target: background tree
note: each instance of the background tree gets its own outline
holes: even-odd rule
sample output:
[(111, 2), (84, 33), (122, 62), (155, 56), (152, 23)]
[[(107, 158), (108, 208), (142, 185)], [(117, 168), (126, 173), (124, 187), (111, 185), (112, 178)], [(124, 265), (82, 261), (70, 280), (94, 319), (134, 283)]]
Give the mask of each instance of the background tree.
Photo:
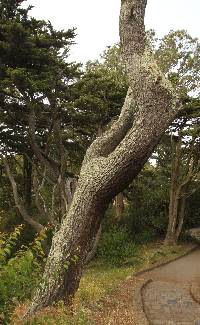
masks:
[[(60, 219), (62, 214), (66, 211), (66, 197), (64, 181), (69, 173), (73, 174), (71, 160), (77, 153), (72, 154), (72, 149), (78, 145), (74, 138), (70, 143), (73, 131), (71, 122), (72, 108), (71, 104), (73, 83), (80, 74), (77, 64), (72, 64), (67, 62), (69, 48), (75, 35), (74, 30), (62, 31), (56, 31), (49, 22), (38, 20), (29, 16), (30, 6), (26, 9), (21, 8), (22, 1), (1, 2), (1, 26), (0, 33), (1, 43), (0, 47), (1, 55), (1, 60), (0, 64), (1, 72), (0, 94), (1, 108), (0, 112), (1, 118), (1, 150), (4, 155), (14, 156), (18, 155), (22, 158), (17, 161), (22, 164), (23, 174), (23, 194), (21, 195), (14, 178), (12, 169), (9, 165), (8, 160), (4, 160), (7, 173), (12, 185), (15, 202), (19, 209), (21, 214), (26, 221), (31, 220), (31, 225), (38, 223), (36, 229), (41, 229), (43, 224), (51, 221), (54, 217)], [(51, 207), (46, 204), (42, 194), (44, 184), (48, 189), (56, 187), (57, 193), (60, 198), (59, 207), (55, 217)], [(40, 220), (34, 221), (31, 216), (32, 193), (34, 193), (35, 200), (34, 204), (38, 209)], [(66, 159), (66, 151), (71, 157)], [(69, 171), (63, 174), (64, 167)], [(51, 190), (55, 195), (55, 190)]]
[(198, 126), (199, 122), (199, 87), (200, 49), (200, 45), (198, 39), (194, 39), (186, 31), (172, 31), (161, 40), (160, 39), (158, 48), (155, 52), (156, 57), (162, 70), (170, 79), (182, 99), (184, 109), (173, 123), (170, 129), (172, 135), (171, 139), (177, 139), (175, 135), (179, 133), (179, 139), (177, 143), (171, 146), (170, 135), (168, 141), (168, 146), (171, 147), (170, 153), (171, 161), (171, 176), (169, 209), (169, 223), (165, 243), (168, 244), (176, 243), (182, 229), (184, 218), (186, 199), (190, 191), (189, 189), (192, 184), (192, 179), (196, 181), (198, 171), (199, 158), (196, 153), (197, 153), (199, 134), (199, 130)]
[(200, 140), (199, 135), (199, 117), (195, 117), (187, 122), (183, 123), (181, 127), (179, 127), (178, 136), (172, 135), (171, 140), (172, 151), (171, 174), (170, 194), (169, 209), (169, 220), (167, 232), (165, 240), (165, 244), (176, 244), (182, 230), (184, 219), (187, 198), (193, 194), (198, 188), (200, 179), (200, 172), (199, 141)]

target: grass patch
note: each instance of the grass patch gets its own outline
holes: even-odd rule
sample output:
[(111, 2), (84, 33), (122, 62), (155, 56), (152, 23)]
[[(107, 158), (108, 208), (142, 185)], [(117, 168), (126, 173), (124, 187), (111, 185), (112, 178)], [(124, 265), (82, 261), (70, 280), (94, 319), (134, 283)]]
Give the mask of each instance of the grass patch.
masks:
[(188, 249), (188, 245), (185, 244), (172, 247), (168, 247), (164, 246), (159, 243), (153, 243), (139, 246), (137, 251), (137, 255), (129, 256), (126, 260), (122, 266), (115, 266), (99, 259), (92, 261), (87, 268), (81, 280), (80, 286), (76, 296), (76, 301), (82, 304), (93, 304), (100, 299), (106, 295), (118, 286), (118, 284), (124, 280), (128, 277), (141, 270), (167, 261), (177, 257), (181, 255)]
[[(153, 243), (139, 246), (136, 255), (134, 250), (134, 255), (127, 258), (123, 265), (119, 266), (115, 266), (101, 259), (96, 259), (91, 262), (86, 269), (81, 280), (79, 289), (74, 300), (74, 312), (73, 316), (67, 312), (65, 306), (61, 303), (54, 307), (41, 312), (34, 320), (27, 322), (23, 325), (95, 325), (94, 321), (90, 317), (90, 311), (94, 306), (95, 308), (102, 299), (107, 296), (121, 283), (136, 272), (157, 264), (159, 264), (179, 256), (186, 252), (190, 246), (187, 244), (180, 245), (173, 247), (167, 247), (163, 246), (159, 243)], [(10, 325), (15, 325), (22, 324), (16, 320), (20, 313), (16, 309), (16, 315)]]

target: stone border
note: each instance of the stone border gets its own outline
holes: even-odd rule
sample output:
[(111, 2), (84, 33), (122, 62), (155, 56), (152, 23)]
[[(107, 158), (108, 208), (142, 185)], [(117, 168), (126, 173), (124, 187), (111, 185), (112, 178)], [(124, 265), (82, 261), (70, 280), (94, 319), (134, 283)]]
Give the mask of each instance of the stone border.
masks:
[(139, 283), (138, 283), (134, 289), (133, 296), (133, 309), (137, 316), (137, 323), (133, 324), (136, 325), (149, 325), (149, 322), (144, 308), (143, 293), (142, 293), (148, 284), (152, 282), (152, 279), (140, 279)]
[[(133, 274), (137, 279), (139, 281), (134, 290), (133, 295), (133, 302), (135, 311), (137, 314), (138, 323), (133, 325), (149, 325), (149, 321), (147, 315), (145, 311), (144, 305), (143, 292), (150, 282), (154, 281), (148, 276), (148, 272), (166, 265), (171, 263), (182, 258), (199, 249), (199, 245), (195, 245), (189, 249), (185, 252), (180, 255), (170, 259), (167, 261), (161, 262), (156, 263), (156, 265), (148, 267), (145, 269), (137, 272)], [(195, 301), (197, 300), (195, 297), (191, 287), (190, 293), (192, 297)], [(144, 273), (144, 278), (140, 278), (141, 274), (142, 276)]]
[[(191, 284), (190, 289), (189, 291), (190, 295), (195, 302), (200, 305), (200, 287), (194, 286), (196, 285), (192, 285)], [(196, 292), (197, 289), (197, 294)]]
[(163, 266), (170, 264), (170, 263), (178, 260), (184, 257), (197, 250), (198, 249), (200, 249), (200, 245), (198, 244), (196, 244), (185, 252), (180, 255), (177, 256), (166, 261), (159, 262), (155, 263), (155, 265), (144, 268), (144, 269), (137, 272), (132, 275), (136, 277), (137, 277), (141, 275), (146, 273)]

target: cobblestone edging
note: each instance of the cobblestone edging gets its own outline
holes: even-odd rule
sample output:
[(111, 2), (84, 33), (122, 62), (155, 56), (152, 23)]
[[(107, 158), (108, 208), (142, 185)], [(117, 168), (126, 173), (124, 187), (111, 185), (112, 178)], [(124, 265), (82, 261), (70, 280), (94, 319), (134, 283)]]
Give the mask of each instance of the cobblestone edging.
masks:
[(152, 279), (144, 278), (140, 278), (139, 280), (138, 278), (138, 282), (136, 285), (133, 292), (133, 304), (134, 314), (137, 315), (134, 325), (149, 325), (149, 322), (145, 311), (144, 308), (143, 294), (142, 293), (143, 291), (150, 282), (152, 282)]
[[(180, 259), (188, 255), (199, 248), (199, 245), (194, 245), (194, 246), (190, 248), (185, 252), (173, 258), (169, 259), (166, 261), (159, 262), (152, 266), (146, 268), (138, 272), (134, 273), (134, 275), (137, 279), (137, 283), (134, 289), (133, 296), (133, 309), (137, 316), (137, 323), (133, 324), (135, 325), (149, 325), (149, 321), (147, 315), (145, 311), (143, 293), (146, 287), (153, 281), (148, 273), (149, 272), (163, 266)], [(192, 287), (191, 288), (190, 293), (193, 299), (194, 294)], [(194, 300), (198, 302), (199, 304), (200, 302), (200, 295), (199, 297), (199, 302), (195, 298)]]
[(190, 294), (193, 300), (200, 305), (200, 287), (195, 285), (191, 285), (190, 290)]
[(133, 275), (137, 277), (153, 270), (158, 268), (162, 266), (168, 265), (170, 263), (180, 259), (188, 255), (196, 250), (200, 248), (200, 246), (199, 244), (195, 244), (194, 246), (190, 248), (185, 252), (180, 255), (177, 256), (170, 259), (170, 258), (166, 261), (159, 262), (155, 263), (155, 265), (144, 268), (144, 269), (137, 272), (133, 274)]

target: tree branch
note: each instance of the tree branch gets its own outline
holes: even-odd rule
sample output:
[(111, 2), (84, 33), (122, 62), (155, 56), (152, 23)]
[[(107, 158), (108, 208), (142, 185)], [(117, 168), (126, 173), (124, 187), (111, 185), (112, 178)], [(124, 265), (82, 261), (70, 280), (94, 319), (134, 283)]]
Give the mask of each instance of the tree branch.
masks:
[(34, 228), (37, 233), (38, 231), (38, 233), (44, 229), (44, 226), (32, 219), (25, 208), (20, 197), (18, 193), (17, 186), (17, 185), (13, 176), (8, 162), (6, 157), (4, 157), (3, 160), (4, 165), (6, 170), (6, 172), (11, 184), (13, 192), (14, 200), (17, 207), (24, 220), (25, 221)]
[[(135, 114), (133, 125), (124, 138), (112, 153), (105, 160), (101, 160), (102, 168), (107, 174), (112, 175), (109, 180), (107, 176), (107, 183), (113, 182), (114, 177), (116, 182), (120, 183), (120, 190), (124, 188), (133, 176), (137, 174), (143, 164), (145, 163), (159, 141), (162, 135), (182, 107), (170, 83), (159, 69), (153, 56), (145, 44), (144, 14), (147, 0), (123, 0), (121, 8), (120, 25), (120, 32), (122, 48), (122, 54), (126, 64), (127, 72), (134, 102), (138, 111)], [(124, 174), (125, 169), (127, 177)], [(108, 165), (110, 169), (108, 172)]]
[(128, 131), (131, 127), (133, 123), (134, 111), (134, 106), (132, 98), (132, 93), (131, 88), (129, 88), (126, 97), (121, 113), (118, 119), (111, 127), (111, 128), (102, 135), (96, 139), (88, 149), (85, 156), (83, 164), (85, 164), (89, 161), (94, 158), (97, 158), (101, 156), (106, 157), (116, 148), (127, 133)]
[(41, 150), (37, 144), (35, 138), (35, 115), (34, 108), (31, 108), (31, 110), (29, 114), (29, 133), (30, 143), (33, 150), (37, 158), (41, 163), (45, 165), (51, 170), (53, 169), (54, 173), (58, 174), (59, 166), (58, 162), (57, 162), (51, 158), (46, 156)]

